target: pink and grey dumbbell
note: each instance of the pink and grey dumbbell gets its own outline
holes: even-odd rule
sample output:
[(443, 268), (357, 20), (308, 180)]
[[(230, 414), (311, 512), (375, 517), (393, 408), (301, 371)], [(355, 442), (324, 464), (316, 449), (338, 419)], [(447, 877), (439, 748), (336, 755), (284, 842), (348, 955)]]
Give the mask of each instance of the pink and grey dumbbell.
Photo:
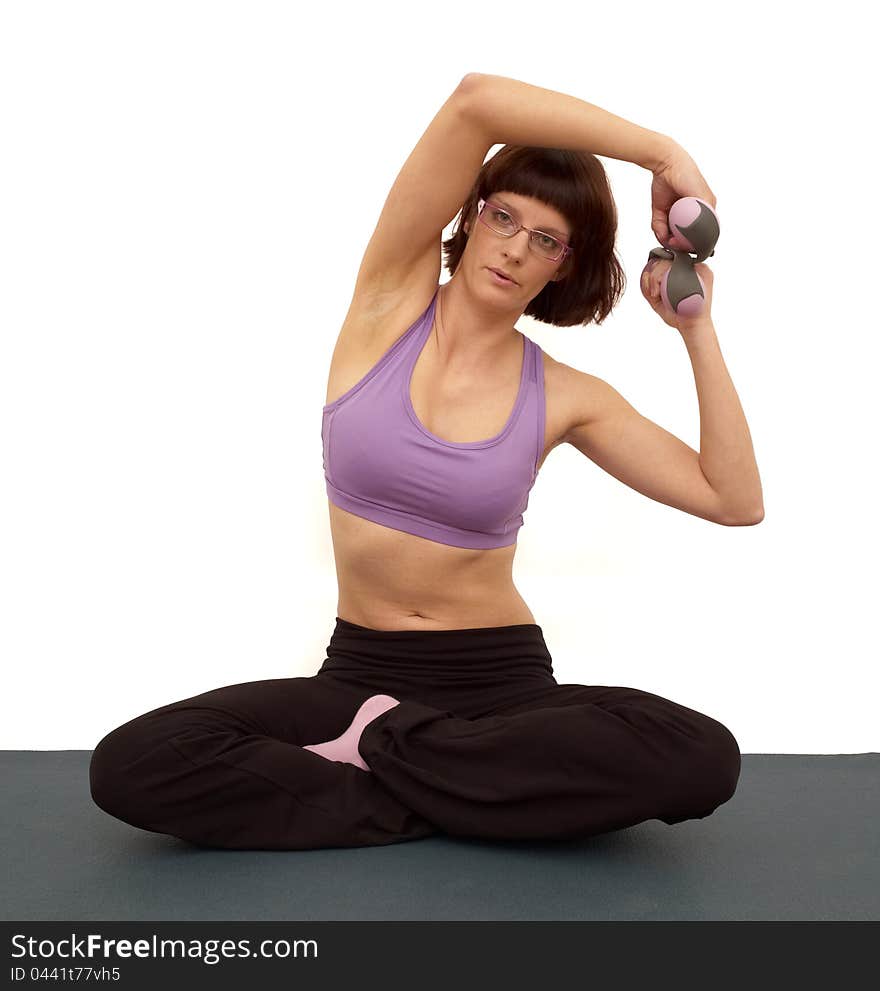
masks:
[(695, 317), (703, 310), (705, 299), (705, 288), (694, 266), (712, 256), (720, 233), (718, 218), (714, 210), (704, 201), (696, 197), (683, 197), (674, 203), (669, 212), (669, 228), (685, 246), (685, 251), (656, 247), (649, 252), (649, 260), (654, 259), (672, 260), (673, 264), (663, 277), (660, 288), (663, 301), (676, 314), (685, 317)]

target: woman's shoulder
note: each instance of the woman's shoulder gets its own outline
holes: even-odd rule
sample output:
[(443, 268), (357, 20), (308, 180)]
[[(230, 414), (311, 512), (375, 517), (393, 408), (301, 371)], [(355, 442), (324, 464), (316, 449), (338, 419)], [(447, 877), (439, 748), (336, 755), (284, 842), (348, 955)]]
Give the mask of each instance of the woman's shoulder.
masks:
[(577, 369), (557, 359), (542, 345), (537, 345), (540, 349), (542, 363), (543, 365), (545, 389), (560, 393), (565, 393), (571, 389), (578, 376), (583, 374)]
[(558, 435), (563, 439), (573, 424), (581, 422), (586, 418), (593, 419), (600, 412), (610, 387), (607, 382), (596, 376), (556, 359), (542, 347), (543, 356), (545, 393), (548, 413), (557, 425)]

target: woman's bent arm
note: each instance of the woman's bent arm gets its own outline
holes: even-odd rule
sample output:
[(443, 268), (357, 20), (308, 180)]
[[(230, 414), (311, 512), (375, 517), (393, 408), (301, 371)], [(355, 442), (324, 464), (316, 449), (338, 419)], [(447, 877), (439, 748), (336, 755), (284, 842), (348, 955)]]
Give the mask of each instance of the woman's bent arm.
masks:
[(654, 172), (674, 142), (670, 137), (640, 126), (575, 97), (498, 75), (470, 73), (467, 77), (471, 110), (492, 142), (525, 146), (577, 149), (602, 156), (631, 162)]

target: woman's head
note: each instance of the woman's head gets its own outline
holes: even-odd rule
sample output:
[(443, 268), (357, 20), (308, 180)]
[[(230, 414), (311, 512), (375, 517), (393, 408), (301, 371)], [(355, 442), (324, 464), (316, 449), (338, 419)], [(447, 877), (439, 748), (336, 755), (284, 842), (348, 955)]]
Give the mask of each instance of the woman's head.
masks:
[[(619, 300), (625, 282), (622, 268), (614, 252), (618, 215), (603, 166), (593, 154), (571, 150), (506, 145), (483, 166), (462, 209), (454, 234), (442, 244), (446, 269), (453, 275), (463, 261), (485, 278), (487, 265), (509, 272), (518, 281), (527, 301), (524, 312), (538, 320), (560, 326), (601, 324)], [(528, 248), (528, 235), (520, 231), (515, 237), (507, 237), (490, 229), (485, 222), (500, 219), (509, 225), (511, 216), (514, 222), (558, 237), (573, 250), (557, 261), (549, 260)], [(495, 208), (485, 205), (482, 217), (478, 219), (479, 200), (498, 203), (508, 216), (500, 215)]]

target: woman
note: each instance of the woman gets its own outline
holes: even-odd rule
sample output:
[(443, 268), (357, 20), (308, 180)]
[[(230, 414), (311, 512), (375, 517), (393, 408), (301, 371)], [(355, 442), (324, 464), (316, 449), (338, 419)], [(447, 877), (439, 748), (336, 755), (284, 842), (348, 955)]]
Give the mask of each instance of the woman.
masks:
[[(620, 295), (623, 274), (614, 256), (616, 211), (598, 153), (653, 169), (654, 233), (671, 246), (665, 214), (680, 195), (715, 199), (690, 157), (674, 142), (571, 97), (501, 77), (469, 73), (433, 119), (393, 185), (359, 271), (352, 302), (333, 354), (323, 418), (324, 467), (339, 587), (336, 626), (317, 675), (230, 685), (153, 710), (112, 731), (96, 747), (89, 770), (93, 798), (105, 811), (129, 823), (210, 847), (284, 849), (388, 844), (436, 833), (506, 839), (581, 837), (658, 818), (669, 824), (706, 816), (733, 795), (740, 771), (740, 751), (730, 731), (714, 719), (650, 693), (623, 687), (558, 685), (540, 627), (511, 580), (517, 533), (538, 470), (552, 448), (567, 441), (619, 479), (658, 501), (725, 525), (757, 523), (762, 515), (760, 483), (746, 423), (714, 339), (708, 293), (705, 313), (687, 323), (664, 309), (657, 290), (667, 261), (643, 275), (642, 290), (662, 319), (682, 332), (693, 363), (701, 402), (701, 454), (640, 415), (607, 383), (555, 361), (514, 326), (523, 313), (562, 327), (603, 321)], [(439, 287), (441, 232), (460, 209), (462, 226), (442, 245), (451, 279)], [(484, 165), (486, 153), (500, 141), (508, 145)], [(711, 291), (711, 272), (697, 267)]]

